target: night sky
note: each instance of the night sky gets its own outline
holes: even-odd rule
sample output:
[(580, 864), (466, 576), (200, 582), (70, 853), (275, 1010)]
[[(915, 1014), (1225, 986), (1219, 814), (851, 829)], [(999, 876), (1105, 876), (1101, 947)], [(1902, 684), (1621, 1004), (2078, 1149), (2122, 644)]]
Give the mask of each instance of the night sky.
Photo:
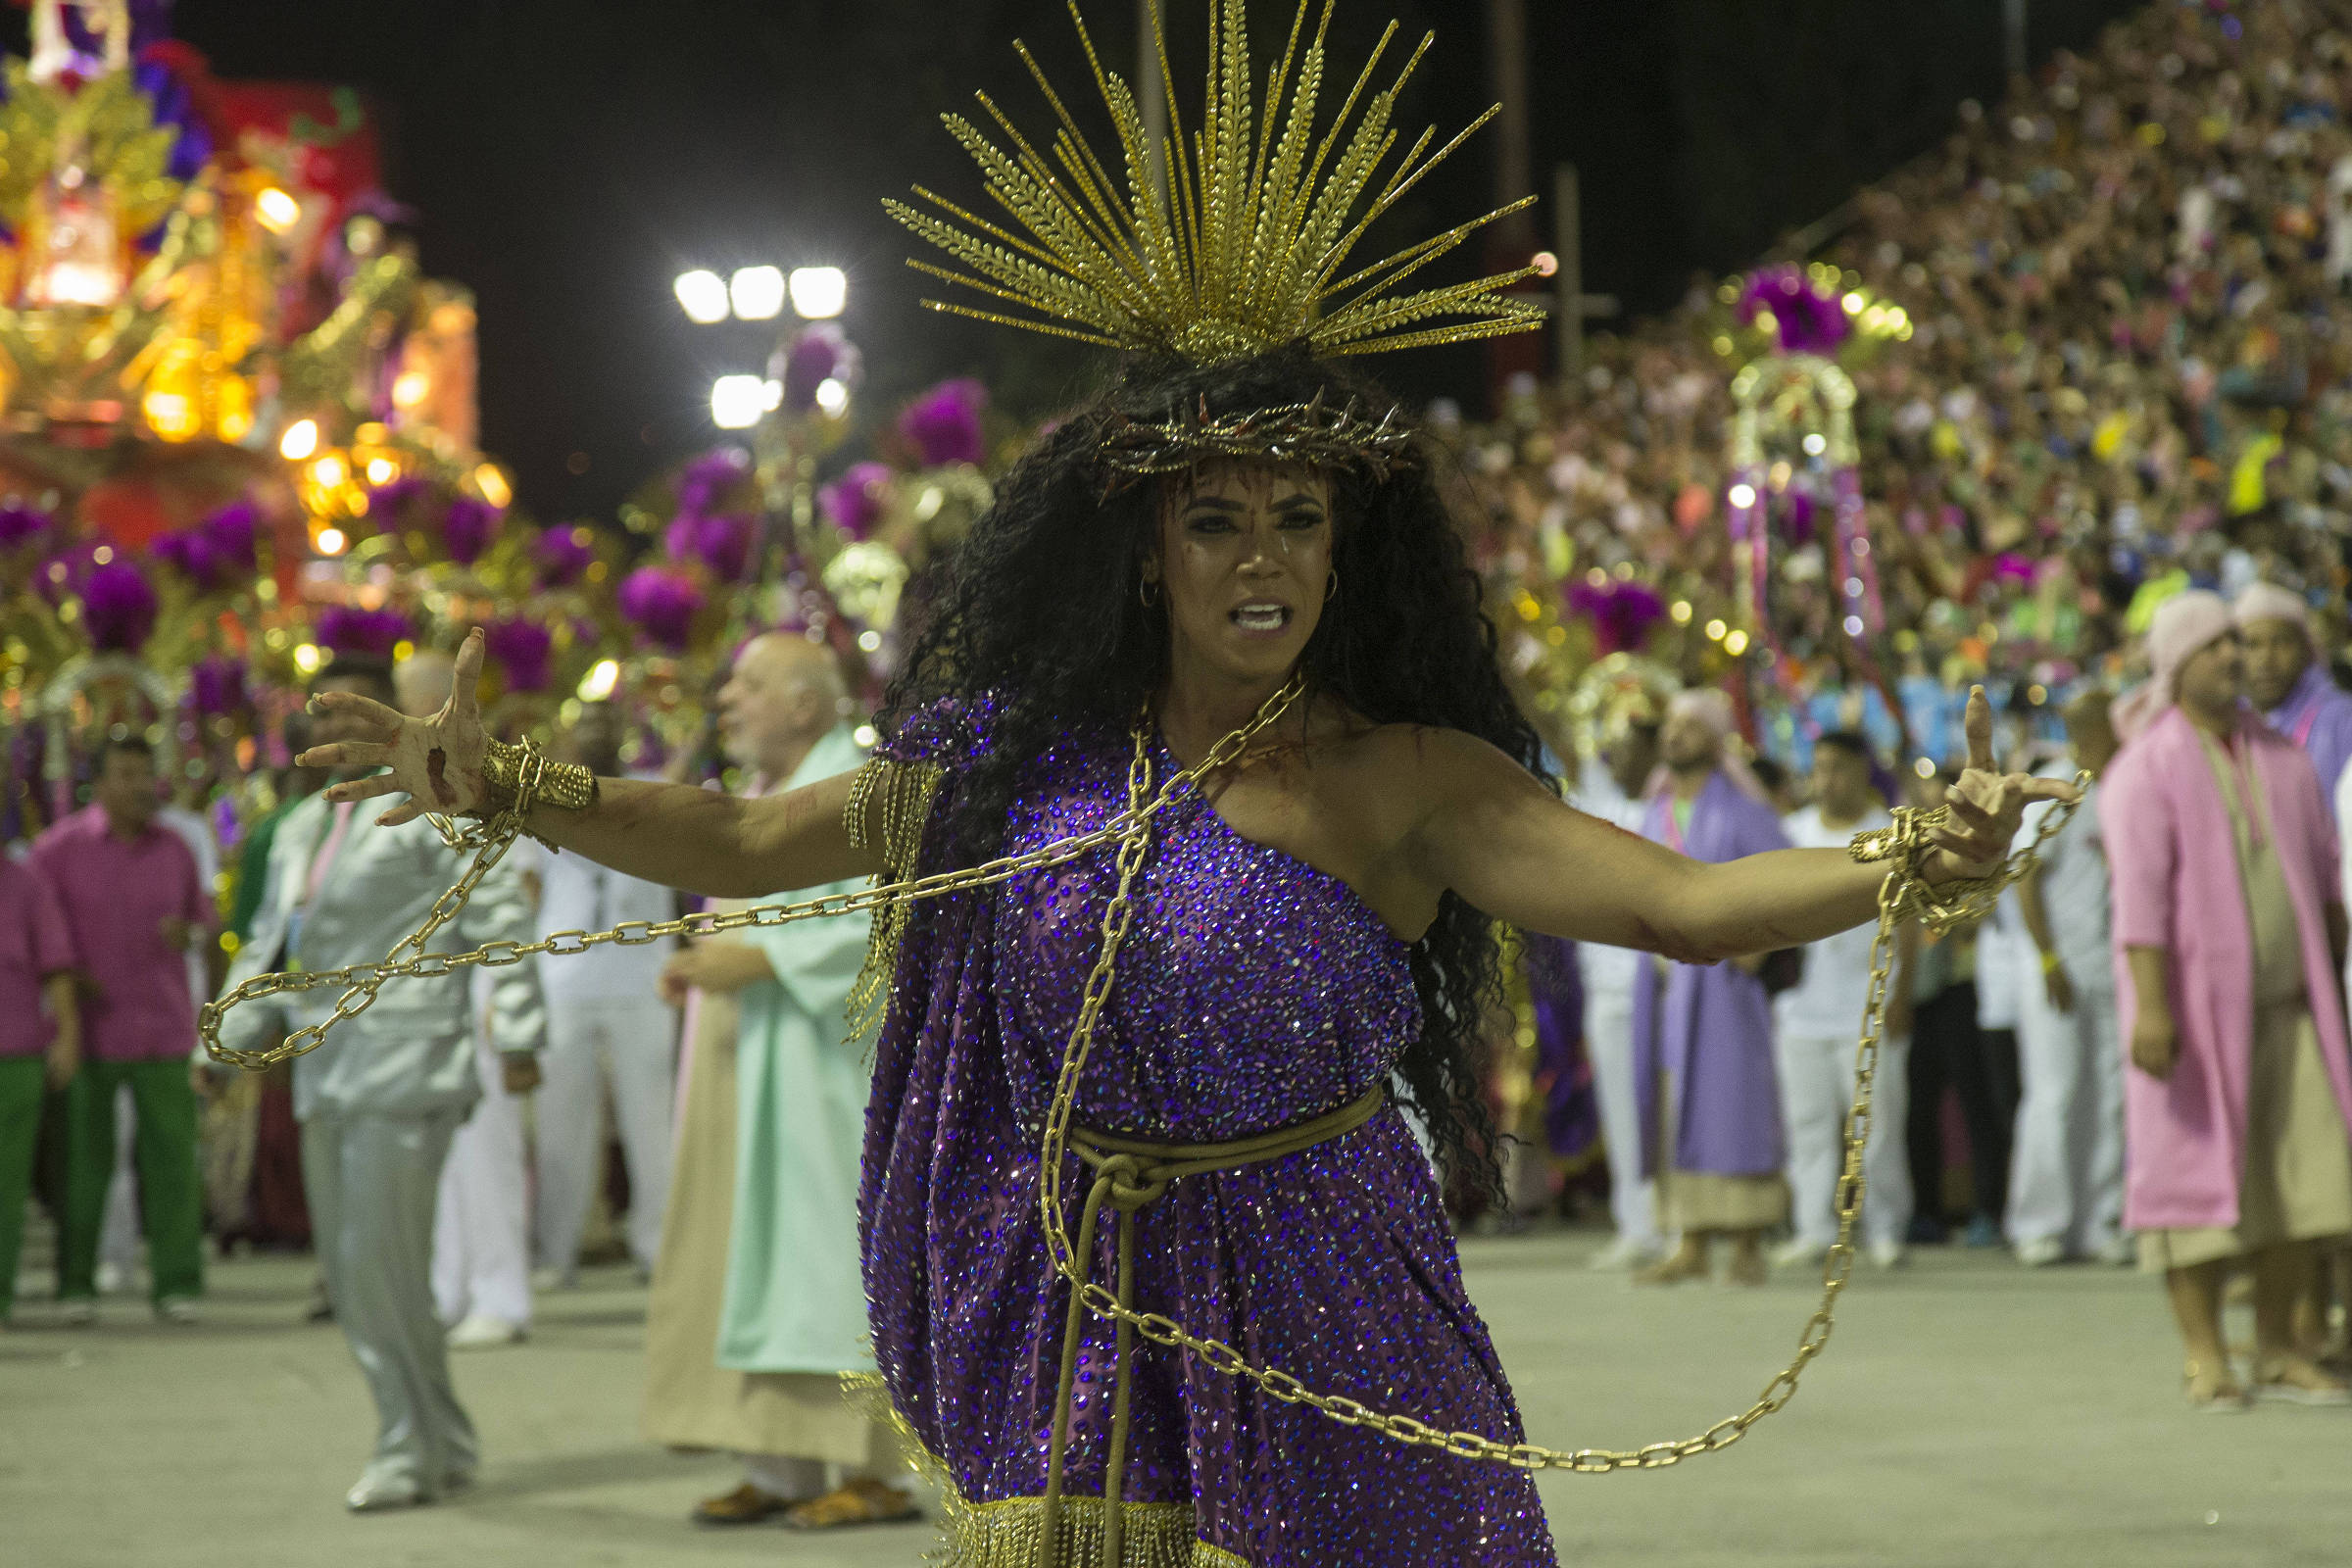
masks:
[[(676, 307), (669, 282), (689, 266), (839, 264), (852, 277), (846, 328), (866, 354), (865, 416), (943, 375), (981, 373), (1018, 415), (1044, 414), (1082, 385), (1092, 361), (1067, 347), (917, 310), (924, 281), (903, 265), (917, 246), (878, 206), (917, 180), (978, 207), (978, 174), (937, 121), (985, 86), (1026, 130), (1049, 116), (1008, 46), (1024, 37), (1087, 124), (1090, 91), (1062, 0), (179, 0), (176, 30), (225, 77), (305, 79), (357, 85), (380, 110), (392, 195), (417, 209), (425, 269), (472, 287), (480, 308), (483, 446), (518, 471), (521, 502), (541, 517), (602, 517), (663, 463), (714, 442), (706, 397), (714, 374), (760, 368), (773, 334), (746, 323), (695, 327)], [(1989, 0), (1527, 0), (1535, 183), (1545, 193), (1557, 159), (1584, 167), (1586, 286), (1654, 309), (1678, 297), (1694, 268), (1727, 269), (1939, 135), (1960, 96), (1998, 94), (1998, 7)], [(1483, 0), (1342, 0), (1332, 58), (1352, 73), (1388, 17), (1440, 33), (1399, 120), (1449, 134), (1492, 101)], [(1494, 205), (1493, 137), (1483, 133), (1391, 225), (1400, 243)], [(1381, 373), (1407, 397), (1453, 394), (1478, 413), (1486, 378), (1479, 349), (1391, 356)], [(2114, 0), (2035, 0), (2034, 53), (2086, 36)], [(1085, 10), (1111, 68), (1125, 73), (1135, 54), (1131, 0), (1089, 0)], [(1167, 0), (1182, 95), (1198, 80), (1200, 0)], [(1257, 50), (1277, 49), (1291, 7), (1255, 6)]]

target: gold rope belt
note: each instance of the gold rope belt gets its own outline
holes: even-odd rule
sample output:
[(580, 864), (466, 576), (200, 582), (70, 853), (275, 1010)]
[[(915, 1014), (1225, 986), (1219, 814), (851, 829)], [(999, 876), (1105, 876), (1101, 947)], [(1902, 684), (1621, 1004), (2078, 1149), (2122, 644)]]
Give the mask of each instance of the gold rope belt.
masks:
[[(1038, 1568), (1059, 1568), (1063, 1560), (1060, 1522), (1064, 1464), (1084, 1319), (1086, 1286), (1101, 1210), (1106, 1204), (1118, 1212), (1116, 1247), (1116, 1301), (1132, 1313), (1136, 1213), (1161, 1197), (1172, 1182), (1186, 1177), (1235, 1169), (1307, 1150), (1363, 1126), (1388, 1102), (1386, 1085), (1377, 1085), (1353, 1102), (1314, 1118), (1246, 1138), (1211, 1144), (1164, 1144), (1070, 1127), (1064, 1142), (1095, 1173), (1084, 1203), (1073, 1258), (1077, 1276), (1070, 1291), (1059, 1366)], [(1116, 1318), (1110, 1431), (1103, 1485), (1102, 1568), (1118, 1568), (1122, 1552), (1121, 1484), (1130, 1421), (1128, 1365), (1135, 1333), (1128, 1314)]]

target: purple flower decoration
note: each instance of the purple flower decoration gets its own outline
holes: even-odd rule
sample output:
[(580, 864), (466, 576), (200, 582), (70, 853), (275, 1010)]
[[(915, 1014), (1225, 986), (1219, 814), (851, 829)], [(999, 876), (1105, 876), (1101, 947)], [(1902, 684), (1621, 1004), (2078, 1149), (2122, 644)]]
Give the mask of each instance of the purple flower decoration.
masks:
[(229, 577), (231, 564), (209, 528), (200, 523), (194, 527), (157, 535), (154, 547), (155, 558), (175, 569), (204, 592), (209, 593)]
[(804, 414), (815, 406), (817, 389), (826, 379), (847, 378), (855, 371), (856, 353), (837, 324), (822, 321), (803, 329), (785, 352), (782, 372), (782, 407), (789, 413)]
[(956, 378), (936, 385), (908, 406), (898, 421), (899, 431), (916, 448), (926, 468), (956, 464), (978, 465), (984, 452), (981, 415), (988, 401), (985, 386), (975, 378)]
[(853, 538), (863, 540), (882, 516), (894, 470), (877, 461), (854, 465), (831, 483), (819, 489), (818, 504), (826, 518)]
[(152, 633), (159, 606), (155, 590), (135, 564), (118, 559), (92, 568), (82, 588), (82, 619), (94, 648), (102, 652), (135, 653)]
[(1756, 270), (1748, 275), (1738, 306), (1738, 318), (1744, 324), (1753, 324), (1761, 315), (1770, 315), (1776, 324), (1779, 352), (1832, 357), (1851, 329), (1836, 291), (1814, 283), (1794, 265), (1785, 265)]
[(702, 563), (719, 580), (729, 582), (740, 580), (749, 566), (756, 528), (754, 518), (736, 514), (710, 516), (682, 514), (669, 524), (664, 535), (665, 552), (673, 561)]
[(387, 529), (397, 526), (403, 513), (417, 498), (430, 492), (434, 487), (431, 480), (419, 475), (401, 475), (382, 485), (369, 488), (367, 514), (378, 527)]
[(244, 664), (236, 660), (215, 655), (198, 662), (190, 669), (190, 703), (198, 716), (210, 716), (237, 711), (248, 706)]
[(96, 553), (100, 547), (93, 543), (81, 542), (65, 547), (42, 563), (34, 575), (35, 588), (53, 608), (79, 595), (97, 566)]
[(470, 564), (482, 554), (496, 534), (503, 514), (486, 502), (471, 497), (460, 496), (451, 501), (444, 515), (442, 527), (444, 544), (452, 560), (461, 564)]
[(1644, 583), (1612, 579), (1601, 585), (1593, 585), (1589, 579), (1579, 578), (1569, 586), (1565, 597), (1570, 615), (1590, 619), (1594, 625), (1597, 652), (1602, 656), (1621, 651), (1641, 649), (1650, 628), (1665, 615), (1665, 606), (1657, 593)]
[(701, 515), (712, 512), (726, 493), (751, 470), (750, 457), (741, 448), (719, 448), (691, 461), (681, 472), (675, 486), (678, 513), (686, 514)]
[(48, 514), (13, 502), (0, 507), (0, 550), (16, 549), (38, 538), (49, 530), (53, 520)]
[(541, 535), (532, 548), (538, 566), (538, 579), (541, 587), (558, 588), (568, 586), (579, 579), (594, 559), (593, 532), (586, 524), (549, 529)]
[(261, 534), (262, 518), (250, 501), (233, 501), (205, 519), (201, 525), (205, 537), (220, 554), (222, 566), (250, 572), (262, 560), (254, 551), (254, 540)]
[(341, 605), (328, 607), (319, 614), (315, 631), (316, 642), (331, 652), (365, 656), (377, 660), (389, 661), (397, 644), (412, 634), (407, 617), (395, 610), (369, 610)]
[(550, 658), (553, 640), (549, 627), (538, 621), (517, 617), (491, 622), (485, 629), (486, 652), (504, 667), (511, 690), (521, 692), (545, 691), (550, 679)]
[(692, 622), (705, 604), (703, 591), (691, 576), (673, 567), (650, 565), (639, 568), (623, 580), (617, 593), (617, 607), (622, 616), (640, 629), (653, 642), (670, 652), (683, 652), (688, 644)]

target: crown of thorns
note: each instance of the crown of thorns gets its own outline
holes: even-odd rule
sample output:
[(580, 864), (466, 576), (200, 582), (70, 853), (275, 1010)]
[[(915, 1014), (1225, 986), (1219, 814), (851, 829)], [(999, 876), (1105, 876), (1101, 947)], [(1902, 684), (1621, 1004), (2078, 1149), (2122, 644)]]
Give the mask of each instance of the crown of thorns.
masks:
[(1104, 466), (1118, 475), (1114, 490), (1140, 476), (1182, 470), (1211, 458), (1258, 459), (1314, 466), (1354, 467), (1379, 480), (1412, 461), (1412, 432), (1391, 408), (1375, 421), (1359, 414), (1354, 399), (1337, 410), (1327, 407), (1320, 392), (1308, 402), (1212, 415), (1204, 396), (1191, 416), (1155, 423), (1117, 416), (1103, 436), (1100, 449)]

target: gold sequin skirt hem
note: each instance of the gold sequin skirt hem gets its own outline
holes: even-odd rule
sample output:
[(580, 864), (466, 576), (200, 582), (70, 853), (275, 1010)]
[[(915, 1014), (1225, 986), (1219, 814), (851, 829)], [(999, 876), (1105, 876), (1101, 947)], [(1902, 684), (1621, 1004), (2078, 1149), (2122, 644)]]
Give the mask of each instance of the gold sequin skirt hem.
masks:
[[(928, 1559), (947, 1568), (1035, 1568), (1044, 1532), (1044, 1499), (1035, 1495), (973, 1503), (953, 1482), (945, 1464), (925, 1447), (891, 1404), (878, 1377), (866, 1373), (845, 1379), (850, 1396), (897, 1429), (913, 1466), (937, 1488), (944, 1545)], [(1186, 1503), (1126, 1502), (1121, 1507), (1123, 1530), (1119, 1568), (1252, 1568), (1246, 1559), (1196, 1538), (1194, 1509)], [(1061, 1505), (1059, 1561), (1075, 1568), (1096, 1568), (1102, 1558), (1104, 1503), (1100, 1496), (1065, 1495)]]

